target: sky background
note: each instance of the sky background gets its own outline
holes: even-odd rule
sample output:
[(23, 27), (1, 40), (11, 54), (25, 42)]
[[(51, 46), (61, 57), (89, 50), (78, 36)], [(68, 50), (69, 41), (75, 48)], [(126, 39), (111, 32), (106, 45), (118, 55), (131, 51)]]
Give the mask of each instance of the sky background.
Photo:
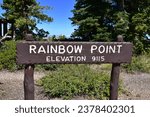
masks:
[[(45, 22), (41, 24), (38, 24), (38, 27), (41, 28), (42, 28), (50, 33), (50, 35), (66, 35), (68, 38), (74, 30), (75, 27), (72, 26), (71, 22), (68, 18), (73, 16), (72, 12), (70, 11), (72, 10), (75, 3), (75, 0), (37, 0), (37, 2), (40, 2), (40, 5), (45, 6), (49, 6), (53, 9), (52, 10), (44, 11), (44, 13), (48, 14), (50, 16), (54, 19), (53, 22), (49, 23), (45, 23)], [(1, 8), (0, 9), (0, 15), (3, 12)], [(3, 0), (0, 0), (0, 4), (4, 3), (3, 2)]]

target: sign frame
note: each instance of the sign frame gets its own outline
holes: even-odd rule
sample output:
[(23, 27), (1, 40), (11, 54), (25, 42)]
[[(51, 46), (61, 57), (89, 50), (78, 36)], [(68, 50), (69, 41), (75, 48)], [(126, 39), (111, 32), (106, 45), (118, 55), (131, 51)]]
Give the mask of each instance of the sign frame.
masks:
[(129, 63), (131, 62), (132, 52), (132, 44), (128, 42), (42, 42), (34, 41), (31, 41), (27, 42), (21, 42), (17, 43), (17, 63), (20, 64), (91, 64), (110, 63)]

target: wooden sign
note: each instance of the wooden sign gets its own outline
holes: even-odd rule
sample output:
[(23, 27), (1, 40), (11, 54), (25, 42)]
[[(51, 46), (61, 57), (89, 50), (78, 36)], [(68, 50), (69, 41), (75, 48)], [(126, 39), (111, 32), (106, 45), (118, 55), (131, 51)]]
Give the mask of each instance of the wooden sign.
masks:
[(20, 64), (51, 64), (55, 63), (62, 64), (81, 64), (108, 63), (127, 63), (131, 62), (132, 52), (132, 44), (128, 42), (40, 42), (33, 41), (29, 42), (21, 42), (17, 43), (17, 63)]

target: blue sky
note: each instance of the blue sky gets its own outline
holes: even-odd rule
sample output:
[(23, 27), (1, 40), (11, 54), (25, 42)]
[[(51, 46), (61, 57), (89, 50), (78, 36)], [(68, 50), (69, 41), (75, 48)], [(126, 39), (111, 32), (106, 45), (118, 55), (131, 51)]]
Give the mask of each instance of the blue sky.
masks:
[[(71, 24), (71, 22), (68, 18), (73, 16), (73, 13), (72, 15), (71, 11), (73, 8), (75, 1), (76, 0), (37, 0), (38, 3), (39, 1), (42, 6), (48, 6), (52, 7), (52, 10), (47, 11), (43, 12), (47, 14), (50, 16), (54, 19), (54, 21), (50, 23), (46, 23), (38, 24), (38, 27), (41, 28), (46, 29), (44, 30), (49, 31), (50, 35), (61, 35), (63, 34), (67, 36), (68, 38), (72, 32), (73, 32), (75, 27), (74, 28)], [(0, 4), (2, 4), (2, 1), (4, 0), (0, 0)], [(0, 13), (2, 13), (2, 11), (0, 8)]]

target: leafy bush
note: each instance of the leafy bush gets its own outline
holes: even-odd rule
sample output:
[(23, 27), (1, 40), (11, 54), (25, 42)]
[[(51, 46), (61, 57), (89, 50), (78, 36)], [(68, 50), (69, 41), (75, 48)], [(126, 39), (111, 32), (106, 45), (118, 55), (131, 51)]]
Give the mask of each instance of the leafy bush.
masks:
[(56, 71), (52, 72), (48, 75), (44, 77), (41, 81), (41, 85), (43, 86), (45, 91), (49, 97), (53, 98), (57, 97), (59, 98), (68, 99), (72, 98), (76, 96), (87, 96), (91, 99), (107, 99), (109, 96), (109, 76), (105, 73), (103, 72), (99, 73), (92, 70), (91, 70), (89, 66), (85, 65), (65, 65)]
[(40, 65), (36, 65), (36, 70), (39, 71), (44, 70), (49, 71), (47, 70), (54, 71), (56, 70), (60, 67), (62, 66), (59, 64), (42, 64)]
[(0, 47), (0, 71), (2, 69), (15, 70), (17, 68), (16, 61), (16, 42), (14, 41), (6, 41), (3, 46)]
[(132, 61), (131, 64), (127, 64), (123, 65), (123, 69), (124, 67), (127, 72), (132, 72), (130, 73), (135, 72), (145, 72), (150, 73), (150, 54), (146, 54), (148, 55), (144, 55), (136, 56), (132, 57)]

